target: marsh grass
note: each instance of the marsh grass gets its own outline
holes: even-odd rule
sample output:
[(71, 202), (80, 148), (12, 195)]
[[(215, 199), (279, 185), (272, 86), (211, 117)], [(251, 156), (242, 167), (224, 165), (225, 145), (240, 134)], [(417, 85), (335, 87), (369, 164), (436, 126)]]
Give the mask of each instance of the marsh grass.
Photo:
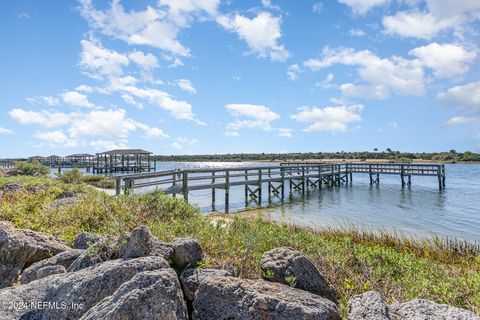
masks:
[[(196, 208), (179, 199), (174, 199), (161, 194), (122, 196), (113, 198), (84, 185), (66, 184), (53, 179), (21, 180), (15, 177), (0, 179), (0, 187), (7, 183), (21, 183), (38, 187), (32, 192), (27, 189), (11, 193), (0, 193), (0, 219), (12, 221), (17, 228), (26, 228), (51, 233), (71, 242), (75, 235), (83, 231), (114, 236), (146, 223), (153, 233), (162, 240), (169, 241), (178, 236), (193, 236), (199, 240), (207, 256), (204, 265), (233, 268), (239, 276), (249, 278), (259, 277), (261, 273), (258, 264), (264, 252), (280, 246), (288, 246), (307, 254), (338, 292), (342, 315), (347, 313), (347, 302), (352, 296), (370, 290), (380, 291), (389, 302), (423, 298), (480, 312), (480, 250), (477, 244), (453, 240), (409, 238), (381, 231), (374, 233), (368, 230), (352, 228), (308, 229), (289, 224), (272, 223), (259, 214), (207, 217)], [(61, 207), (48, 206), (62, 192), (70, 189), (82, 197), (76, 205)]]

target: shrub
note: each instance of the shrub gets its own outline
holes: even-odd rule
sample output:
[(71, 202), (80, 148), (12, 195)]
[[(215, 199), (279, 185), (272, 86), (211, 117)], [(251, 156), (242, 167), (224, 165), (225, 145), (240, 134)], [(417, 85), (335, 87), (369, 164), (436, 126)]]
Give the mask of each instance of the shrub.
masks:
[(37, 161), (30, 162), (20, 161), (15, 163), (15, 167), (10, 174), (13, 175), (21, 175), (34, 176), (43, 177), (47, 176), (50, 172), (50, 168), (47, 166), (42, 164)]
[(80, 183), (82, 182), (83, 174), (78, 168), (73, 168), (73, 169), (69, 171), (65, 171), (62, 173), (57, 173), (57, 177), (63, 182), (68, 183)]

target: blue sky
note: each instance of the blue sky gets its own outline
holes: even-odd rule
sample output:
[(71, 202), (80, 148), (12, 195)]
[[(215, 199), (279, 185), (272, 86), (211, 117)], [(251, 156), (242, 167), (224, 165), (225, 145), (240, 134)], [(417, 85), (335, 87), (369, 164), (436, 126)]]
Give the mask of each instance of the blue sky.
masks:
[(389, 148), (403, 151), (480, 150), (480, 71), (479, 62), (480, 2), (476, 0), (434, 0), (242, 1), (200, 0), (102, 1), (47, 1), (24, 0), (0, 2), (0, 35), (3, 41), (0, 53), (0, 157), (93, 152), (125, 147), (144, 148), (159, 154), (186, 154), (260, 152), (357, 151)]

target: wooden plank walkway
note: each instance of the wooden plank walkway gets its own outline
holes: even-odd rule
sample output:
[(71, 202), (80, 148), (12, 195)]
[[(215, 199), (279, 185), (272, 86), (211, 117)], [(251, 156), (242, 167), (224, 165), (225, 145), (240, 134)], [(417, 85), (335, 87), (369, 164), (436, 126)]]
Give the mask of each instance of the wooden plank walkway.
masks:
[(289, 162), (274, 166), (239, 167), (235, 168), (211, 168), (175, 170), (124, 175), (116, 177), (116, 194), (130, 194), (140, 189), (160, 190), (166, 194), (176, 195), (181, 194), (188, 203), (189, 192), (197, 190), (211, 190), (212, 207), (215, 207), (216, 195), (216, 190), (223, 190), (225, 194), (225, 212), (229, 211), (230, 188), (238, 186), (244, 186), (246, 204), (253, 202), (259, 205), (262, 200), (262, 190), (267, 186), (268, 197), (277, 197), (283, 200), (285, 196), (285, 188), (288, 184), (290, 194), (294, 191), (304, 193), (310, 188), (316, 188), (321, 189), (323, 185), (330, 186), (352, 183), (353, 174), (368, 174), (371, 185), (380, 183), (380, 174), (399, 175), (402, 187), (411, 186), (411, 176), (428, 176), (437, 177), (439, 189), (443, 189), (445, 185), (445, 166), (441, 164), (377, 164), (355, 163), (309, 163)]

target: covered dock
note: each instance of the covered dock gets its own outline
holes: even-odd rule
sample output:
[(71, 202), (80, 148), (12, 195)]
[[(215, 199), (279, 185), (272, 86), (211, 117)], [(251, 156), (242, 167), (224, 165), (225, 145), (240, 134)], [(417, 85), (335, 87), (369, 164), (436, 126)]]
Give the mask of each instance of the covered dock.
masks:
[(93, 166), (93, 173), (102, 173), (125, 172), (138, 172), (155, 170), (156, 164), (156, 160), (151, 156), (152, 152), (141, 149), (115, 149), (112, 150), (96, 154)]
[(65, 164), (69, 164), (67, 165), (71, 167), (84, 168), (89, 168), (93, 166), (95, 155), (86, 153), (81, 153), (77, 154), (72, 154), (65, 157)]

